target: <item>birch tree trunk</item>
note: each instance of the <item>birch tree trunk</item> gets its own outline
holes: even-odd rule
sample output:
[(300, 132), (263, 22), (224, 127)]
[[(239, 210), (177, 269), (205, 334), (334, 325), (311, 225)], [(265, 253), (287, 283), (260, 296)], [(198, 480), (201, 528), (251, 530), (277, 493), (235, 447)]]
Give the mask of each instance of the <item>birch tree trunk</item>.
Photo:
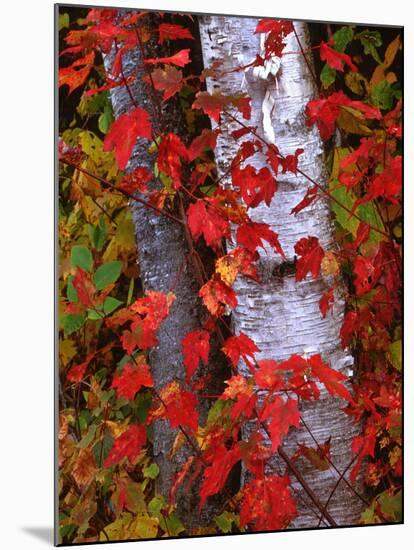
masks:
[[(239, 299), (233, 320), (235, 333), (242, 331), (252, 338), (261, 351), (257, 358), (286, 359), (295, 353), (302, 355), (318, 353), (333, 367), (347, 375), (352, 373), (353, 358), (340, 346), (339, 334), (344, 312), (344, 303), (337, 295), (333, 311), (323, 319), (319, 309), (319, 299), (333, 282), (322, 278), (296, 282), (293, 266), (295, 244), (301, 237), (316, 236), (325, 250), (334, 249), (333, 229), (328, 201), (319, 200), (296, 216), (290, 215), (291, 209), (298, 204), (311, 184), (303, 176), (286, 173), (278, 176), (279, 188), (269, 208), (264, 203), (249, 212), (253, 221), (267, 223), (277, 232), (288, 261), (283, 270), (280, 265), (282, 259), (269, 249), (261, 254), (258, 266), (261, 284), (239, 277), (234, 288)], [(257, 132), (269, 143), (275, 143), (283, 155), (293, 154), (297, 148), (304, 148), (299, 164), (301, 170), (322, 185), (326, 185), (327, 177), (325, 168), (323, 146), (317, 129), (305, 126), (304, 110), (308, 101), (315, 98), (316, 92), (307, 62), (312, 66), (312, 58), (293, 54), (283, 56), (276, 77), (259, 78), (257, 70), (226, 72), (253, 61), (261, 49), (260, 34), (255, 34), (258, 19), (221, 16), (202, 16), (199, 21), (204, 63), (205, 67), (210, 67), (214, 61), (220, 61), (224, 76), (207, 78), (208, 91), (219, 89), (225, 95), (247, 92), (251, 96), (252, 116), (249, 125), (257, 127)], [(341, 410), (345, 402), (333, 398), (321, 388), (321, 400), (316, 402), (302, 402), (301, 415), (320, 445), (331, 437), (332, 461), (341, 473), (345, 471), (352, 459), (350, 444), (359, 429)], [(351, 525), (358, 521), (363, 504), (342, 479), (335, 490), (327, 509), (338, 525)], [(221, 129), (215, 152), (219, 172), (224, 184), (231, 185), (230, 177), (225, 175), (240, 144), (229, 133), (241, 127), (227, 117)], [(299, 459), (297, 465), (306, 480), (324, 506), (340, 477), (333, 469), (318, 471), (307, 461)], [(291, 527), (316, 527), (320, 522), (300, 485), (293, 479), (294, 490), (299, 496), (299, 515)], [(283, 449), (291, 456), (299, 444), (316, 445), (303, 425), (299, 430), (291, 432), (284, 442)], [(294, 26), (304, 50), (309, 51), (309, 40), (306, 24), (295, 21)], [(293, 32), (286, 37), (285, 52), (299, 52), (299, 44)], [(249, 162), (259, 169), (266, 164), (264, 156), (257, 153)], [(272, 466), (279, 470), (284, 466), (279, 457), (273, 457)], [(240, 363), (239, 369), (243, 374), (248, 375), (245, 365)]]
[[(156, 390), (160, 390), (168, 383), (175, 380), (185, 384), (185, 371), (182, 353), (182, 339), (188, 332), (201, 328), (204, 312), (198, 297), (199, 284), (191, 260), (183, 226), (175, 221), (160, 215), (140, 203), (131, 201), (131, 206), (138, 250), (140, 273), (144, 291), (153, 290), (166, 293), (172, 290), (176, 297), (169, 314), (157, 333), (159, 344), (150, 351), (150, 362)], [(188, 134), (178, 100), (173, 98), (160, 105), (160, 112), (154, 98), (154, 92), (144, 79), (145, 75), (141, 49), (135, 49), (127, 52), (123, 57), (123, 70), (125, 77), (135, 73), (136, 77), (128, 89), (122, 85), (110, 91), (115, 118), (129, 111), (137, 105), (149, 112), (153, 128), (164, 133), (173, 132), (180, 136), (184, 142), (188, 141)], [(153, 443), (153, 456), (160, 469), (160, 473), (156, 481), (156, 492), (164, 496), (168, 502), (171, 485), (175, 474), (188, 456), (185, 445), (172, 457), (170, 453), (179, 430), (172, 428), (167, 420), (154, 422)], [(198, 514), (198, 499), (199, 484), (196, 480), (187, 492), (182, 485), (176, 496), (177, 512), (185, 527), (189, 530), (211, 523), (211, 517), (218, 499), (207, 505)], [(198, 369), (201, 377), (208, 372), (213, 374), (211, 385), (206, 388), (206, 394), (214, 395), (222, 391), (223, 380), (227, 377), (225, 361), (213, 339), (208, 367)], [(150, 140), (138, 139), (126, 169), (127, 174), (140, 166), (153, 173), (154, 169), (155, 153), (149, 153)], [(145, 43), (145, 56), (151, 58), (169, 55), (167, 51), (156, 44), (155, 39)], [(203, 399), (199, 409), (201, 423), (205, 419), (210, 404), (208, 399)], [(145, 16), (151, 27), (156, 28), (159, 17), (153, 13)], [(160, 180), (156, 178), (147, 185), (152, 189), (163, 189)], [(113, 56), (108, 55), (105, 60), (106, 71), (110, 72)], [(209, 251), (203, 250), (207, 264)], [(175, 216), (179, 218), (180, 214), (178, 207)]]

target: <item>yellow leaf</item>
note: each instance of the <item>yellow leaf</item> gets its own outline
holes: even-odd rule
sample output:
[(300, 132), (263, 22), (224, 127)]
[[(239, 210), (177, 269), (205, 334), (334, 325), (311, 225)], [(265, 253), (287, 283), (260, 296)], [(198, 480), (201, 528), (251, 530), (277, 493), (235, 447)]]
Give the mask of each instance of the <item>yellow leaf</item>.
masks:
[(397, 35), (397, 36), (388, 46), (385, 53), (383, 66), (385, 67), (383, 68), (389, 68), (392, 64), (394, 60), (398, 50), (401, 48), (401, 44), (400, 35)]

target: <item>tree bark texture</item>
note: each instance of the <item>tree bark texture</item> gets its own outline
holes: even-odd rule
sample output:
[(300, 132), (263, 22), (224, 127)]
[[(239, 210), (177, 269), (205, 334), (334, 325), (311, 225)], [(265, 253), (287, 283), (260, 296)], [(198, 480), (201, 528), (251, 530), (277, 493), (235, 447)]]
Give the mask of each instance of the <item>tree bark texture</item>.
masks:
[[(316, 236), (325, 250), (335, 250), (333, 226), (328, 201), (320, 199), (294, 217), (290, 213), (313, 184), (303, 176), (288, 173), (277, 176), (279, 188), (269, 208), (263, 203), (248, 212), (254, 221), (268, 224), (276, 231), (288, 261), (282, 265), (283, 259), (267, 247), (258, 260), (259, 284), (243, 277), (238, 278), (234, 286), (239, 304), (232, 314), (235, 333), (242, 331), (252, 338), (261, 351), (257, 358), (288, 359), (292, 354), (309, 355), (319, 353), (330, 366), (347, 375), (352, 375), (353, 358), (347, 350), (342, 350), (339, 337), (344, 311), (344, 302), (337, 294), (333, 311), (323, 319), (319, 309), (319, 300), (333, 282), (323, 277), (296, 282), (293, 266), (295, 244), (301, 237)], [(317, 93), (311, 74), (312, 60), (310, 55), (290, 54), (271, 60), (279, 68), (276, 75), (261, 76), (262, 72), (256, 68), (232, 72), (236, 67), (250, 64), (261, 51), (263, 36), (254, 33), (259, 20), (251, 18), (220, 16), (202, 16), (199, 20), (204, 63), (206, 68), (220, 60), (221, 76), (206, 79), (209, 93), (218, 88), (225, 96), (245, 92), (251, 97), (252, 117), (246, 124), (256, 127), (258, 133), (269, 143), (274, 143), (283, 155), (294, 154), (297, 147), (305, 150), (299, 158), (299, 169), (325, 187), (327, 180), (323, 146), (317, 128), (305, 125), (305, 106)], [(333, 398), (321, 387), (321, 401), (301, 403), (301, 415), (320, 445), (331, 437), (332, 461), (342, 474), (352, 460), (351, 440), (361, 429), (341, 410), (346, 402)], [(358, 522), (363, 503), (342, 479), (336, 488), (327, 508), (337, 525), (352, 525)], [(229, 135), (241, 125), (223, 113), (223, 121), (215, 152), (218, 171), (225, 185), (231, 185), (231, 176), (225, 176), (240, 144)], [(333, 470), (318, 471), (304, 459), (299, 459), (297, 465), (309, 485), (324, 506), (340, 475)], [(301, 487), (292, 476), (293, 487), (298, 499), (299, 516), (290, 527), (316, 527), (319, 523), (318, 512), (311, 510), (312, 506)], [(292, 430), (282, 446), (291, 456), (299, 444), (315, 447), (315, 443), (303, 424), (299, 430)], [(294, 21), (294, 27), (304, 50), (308, 52), (310, 46), (306, 24)], [(285, 52), (298, 52), (300, 47), (293, 31), (286, 38)], [(257, 154), (247, 161), (258, 169), (266, 165), (265, 155)], [(272, 467), (280, 472), (286, 465), (276, 455), (272, 460)], [(238, 368), (245, 376), (250, 374), (242, 362)], [(242, 120), (241, 115), (234, 111), (233, 115)], [(356, 488), (361, 491), (360, 479)]]
[[(140, 203), (131, 201), (131, 206), (138, 250), (140, 273), (144, 291), (153, 290), (166, 293), (172, 290), (176, 297), (168, 317), (162, 324), (157, 335), (159, 342), (150, 352), (150, 362), (156, 390), (160, 390), (168, 383), (175, 380), (185, 384), (185, 373), (181, 343), (183, 338), (188, 332), (201, 328), (205, 313), (198, 296), (200, 285), (197, 280), (183, 226), (173, 220), (158, 214)], [(111, 90), (111, 99), (116, 118), (138, 105), (149, 113), (154, 131), (164, 133), (175, 132), (184, 142), (188, 142), (188, 134), (178, 100), (174, 98), (157, 106), (152, 88), (144, 79), (147, 75), (144, 67), (141, 48), (137, 48), (126, 53), (123, 57), (123, 71), (125, 76), (137, 74), (129, 90), (124, 85)], [(194, 454), (193, 450), (188, 451), (185, 444), (172, 458), (170, 453), (179, 430), (172, 429), (168, 421), (161, 420), (154, 422), (153, 443), (154, 459), (161, 470), (156, 482), (156, 491), (168, 500), (171, 486), (174, 476), (189, 454)], [(176, 494), (177, 511), (186, 528), (190, 530), (210, 523), (214, 507), (218, 503), (213, 500), (198, 513), (198, 495), (200, 479), (192, 484), (190, 491), (186, 492), (183, 484)], [(218, 345), (212, 341), (209, 366), (200, 369), (200, 376), (212, 373), (212, 385), (205, 390), (206, 395), (213, 395), (222, 390), (223, 380), (227, 377), (224, 373), (225, 363), (224, 358), (219, 356)], [(154, 169), (155, 153), (149, 152), (150, 141), (139, 138), (126, 168), (128, 174), (141, 165), (152, 173)], [(145, 44), (144, 56), (151, 58), (169, 54), (152, 40)], [(210, 404), (208, 399), (203, 399), (199, 409), (201, 425), (205, 419)], [(149, 13), (145, 17), (152, 28), (156, 28), (159, 17)], [(148, 185), (152, 189), (162, 189), (162, 183), (155, 177)], [(110, 72), (112, 55), (105, 58), (106, 71)], [(178, 206), (173, 213), (177, 217), (181, 216)]]

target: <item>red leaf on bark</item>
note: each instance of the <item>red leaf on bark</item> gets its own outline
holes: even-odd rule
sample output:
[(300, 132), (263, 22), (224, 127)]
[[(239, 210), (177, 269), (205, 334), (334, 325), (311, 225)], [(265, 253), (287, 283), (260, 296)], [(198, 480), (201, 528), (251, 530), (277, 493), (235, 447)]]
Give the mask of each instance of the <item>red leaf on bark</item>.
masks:
[(358, 316), (356, 312), (352, 311), (348, 311), (345, 315), (344, 320), (340, 332), (342, 347), (345, 348), (350, 342), (355, 332), (358, 325)]
[(263, 421), (270, 419), (269, 428), (272, 444), (272, 450), (275, 451), (280, 445), (284, 437), (288, 432), (291, 426), (300, 427), (300, 413), (297, 405), (297, 401), (289, 398), (285, 401), (281, 396), (273, 396), (271, 403), (265, 403), (259, 413), (260, 420)]
[(215, 148), (218, 132), (215, 130), (203, 129), (202, 133), (194, 139), (188, 149), (188, 157), (189, 161), (192, 161), (199, 156), (200, 156), (204, 149), (209, 149), (213, 150)]
[(240, 511), (240, 522), (243, 527), (249, 525), (254, 531), (271, 531), (275, 530), (286, 529), (291, 521), (297, 516), (296, 504), (291, 492), (289, 479), (287, 475), (282, 477), (277, 475), (271, 475), (261, 479), (254, 479), (245, 485), (243, 489), (243, 498)]
[(234, 445), (232, 449), (228, 450), (223, 444), (213, 453), (215, 454), (211, 457), (212, 463), (204, 470), (203, 477), (203, 481), (200, 490), (200, 510), (204, 505), (207, 497), (211, 496), (220, 492), (223, 488), (230, 472), (233, 467), (241, 458), (239, 444)]
[(301, 201), (291, 210), (290, 214), (292, 214), (296, 215), (305, 208), (314, 202), (314, 201), (317, 197), (318, 189), (316, 186), (312, 186), (314, 187), (309, 188)]
[(123, 191), (127, 193), (132, 194), (138, 192), (142, 193), (147, 191), (146, 183), (151, 180), (152, 176), (148, 170), (143, 167), (137, 167), (133, 173), (124, 176), (118, 184), (117, 187)]
[(146, 292), (145, 296), (136, 300), (130, 307), (130, 309), (144, 317), (146, 325), (154, 331), (158, 329), (162, 322), (168, 316), (171, 306), (175, 300), (175, 296), (172, 292), (164, 293), (150, 290)]
[(294, 249), (299, 258), (296, 263), (296, 280), (300, 281), (306, 278), (306, 275), (310, 272), (315, 280), (319, 275), (322, 261), (324, 256), (324, 252), (319, 243), (318, 238), (310, 236), (300, 239), (295, 245)]
[(283, 379), (280, 375), (280, 366), (276, 361), (272, 360), (259, 360), (258, 363), (258, 368), (254, 374), (255, 380), (259, 388), (263, 389), (267, 389), (271, 390), (276, 391), (282, 388), (284, 383)]
[(190, 332), (183, 338), (182, 343), (184, 362), (187, 374), (187, 381), (189, 381), (198, 367), (201, 359), (207, 366), (210, 347), (210, 336), (208, 332), (204, 330), (196, 330), (191, 332)]
[(265, 57), (268, 59), (273, 56), (280, 57), (285, 46), (284, 39), (289, 33), (293, 31), (293, 26), (291, 21), (265, 19), (261, 19), (256, 28), (255, 33), (269, 33), (266, 38), (265, 43)]
[(322, 41), (320, 45), (320, 56), (322, 61), (326, 61), (329, 66), (334, 69), (340, 71), (344, 72), (344, 64), (346, 64), (350, 67), (353, 72), (359, 70), (351, 60), (350, 56), (344, 53), (338, 51), (330, 47), (329, 44)]
[(234, 309), (237, 305), (237, 297), (233, 289), (224, 283), (219, 276), (216, 275), (200, 288), (199, 295), (203, 300), (204, 304), (212, 315), (219, 316), (224, 313), (226, 305)]
[(180, 25), (173, 24), (167, 23), (160, 24), (158, 29), (159, 31), (159, 39), (158, 43), (162, 45), (165, 40), (188, 39), (194, 39), (190, 31), (190, 30)]
[(240, 195), (248, 207), (254, 208), (263, 200), (269, 207), (273, 197), (277, 190), (277, 183), (274, 177), (268, 168), (264, 167), (257, 172), (255, 168), (251, 165), (246, 166), (242, 170), (238, 164), (232, 167), (232, 184), (240, 189)]
[(134, 462), (142, 448), (145, 444), (147, 439), (145, 427), (137, 424), (133, 424), (120, 436), (116, 439), (104, 463), (104, 467), (108, 468), (120, 462), (123, 458), (127, 458), (131, 464)]
[(167, 65), (164, 69), (158, 68), (152, 71), (151, 75), (151, 79), (148, 80), (153, 83), (155, 90), (163, 92), (163, 99), (167, 100), (172, 97), (178, 92), (180, 91), (183, 85), (183, 75), (181, 71), (172, 66)]
[(124, 366), (121, 374), (114, 376), (111, 387), (116, 389), (118, 398), (124, 397), (130, 400), (134, 399), (136, 394), (143, 386), (148, 387), (153, 387), (154, 383), (148, 365), (142, 357), (137, 360), (137, 364), (127, 363)]
[(242, 414), (247, 419), (251, 417), (254, 408), (256, 404), (256, 395), (254, 391), (253, 382), (253, 378), (247, 378), (239, 374), (237, 375), (233, 375), (230, 379), (225, 381), (228, 387), (224, 391), (219, 399), (226, 400), (234, 400), (234, 402), (230, 413), (230, 417), (233, 421), (240, 418)]
[(143, 319), (138, 319), (131, 323), (130, 330), (124, 330), (120, 338), (123, 347), (129, 356), (137, 348), (143, 350), (148, 349), (154, 346), (159, 342), (155, 335), (155, 331), (146, 323), (141, 320)]
[(334, 302), (334, 297), (333, 288), (329, 288), (322, 296), (319, 302), (319, 307), (323, 318), (325, 318), (328, 311), (332, 306)]
[(108, 133), (105, 137), (103, 149), (106, 151), (114, 150), (115, 158), (120, 169), (124, 171), (138, 137), (149, 139), (151, 138), (151, 126), (149, 113), (139, 107), (137, 107), (125, 115), (121, 115), (118, 119), (114, 121)]
[(217, 207), (210, 204), (205, 200), (198, 200), (197, 202), (190, 205), (187, 212), (189, 228), (194, 239), (198, 239), (202, 234), (207, 245), (216, 248), (220, 245), (221, 239), (230, 237), (230, 227), (229, 222), (220, 215), (221, 214)]
[(172, 64), (177, 66), (182, 67), (191, 62), (190, 56), (189, 55), (190, 49), (184, 49), (171, 56), (162, 58), (148, 59), (144, 60), (144, 63), (149, 64)]
[(158, 148), (158, 166), (161, 171), (171, 177), (176, 190), (180, 189), (181, 185), (181, 159), (186, 161), (188, 158), (188, 153), (185, 146), (179, 137), (175, 134), (171, 132), (164, 136), (163, 136)]
[(198, 414), (196, 407), (198, 403), (196, 396), (192, 393), (185, 390), (180, 387), (177, 381), (173, 381), (165, 386), (160, 393), (160, 397), (162, 402), (158, 408), (149, 415), (149, 420), (156, 418), (168, 418), (172, 428), (184, 427), (188, 427), (195, 431), (198, 425)]
[(229, 359), (234, 367), (238, 367), (237, 366), (241, 356), (250, 368), (253, 366), (249, 358), (250, 357), (255, 362), (254, 353), (261, 352), (252, 339), (242, 332), (240, 334), (236, 336), (229, 337), (222, 348), (222, 350)]
[(293, 155), (288, 155), (284, 158), (280, 158), (280, 163), (285, 174), (288, 171), (293, 173), (297, 176), (298, 162), (298, 156), (304, 153), (304, 149), (300, 148), (298, 148)]
[(260, 223), (248, 222), (238, 227), (236, 235), (237, 242), (253, 253), (254, 253), (259, 246), (264, 248), (263, 241), (267, 241), (274, 250), (284, 258), (286, 257), (280, 244), (277, 233), (270, 229), (269, 225)]
[(352, 397), (348, 390), (343, 383), (348, 378), (343, 374), (330, 367), (322, 361), (322, 357), (318, 354), (308, 358), (308, 365), (310, 366), (313, 376), (317, 378), (326, 388), (330, 395), (334, 396), (336, 395), (352, 403), (353, 403)]

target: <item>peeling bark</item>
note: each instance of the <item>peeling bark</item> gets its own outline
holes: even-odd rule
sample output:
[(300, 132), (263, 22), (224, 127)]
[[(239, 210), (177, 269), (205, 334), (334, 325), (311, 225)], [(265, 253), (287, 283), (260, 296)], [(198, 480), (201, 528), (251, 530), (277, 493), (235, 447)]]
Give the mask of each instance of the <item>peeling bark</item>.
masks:
[[(288, 55), (272, 60), (276, 75), (255, 69), (233, 72), (225, 72), (252, 61), (261, 48), (261, 38), (255, 31), (258, 19), (220, 16), (204, 16), (199, 19), (204, 62), (207, 68), (215, 61), (221, 61), (224, 76), (207, 78), (208, 91), (219, 88), (224, 95), (248, 92), (252, 101), (252, 117), (247, 124), (257, 127), (257, 131), (265, 140), (274, 142), (283, 155), (293, 154), (298, 147), (306, 151), (300, 157), (299, 168), (324, 187), (327, 181), (323, 147), (317, 128), (305, 126), (304, 110), (308, 101), (316, 97), (316, 90), (304, 55)], [(309, 279), (297, 283), (291, 269), (282, 275), (281, 260), (270, 248), (266, 248), (258, 263), (258, 271), (261, 277), (260, 285), (240, 276), (235, 285), (239, 303), (234, 311), (233, 322), (236, 334), (242, 331), (252, 338), (261, 350), (258, 358), (286, 359), (294, 353), (311, 355), (318, 352), (331, 366), (347, 375), (352, 375), (353, 358), (340, 347), (339, 334), (344, 312), (344, 303), (337, 294), (333, 311), (323, 319), (319, 309), (319, 299), (333, 283), (325, 278)], [(279, 189), (269, 207), (263, 204), (249, 212), (254, 221), (267, 223), (276, 231), (289, 262), (294, 261), (294, 245), (301, 237), (316, 236), (325, 250), (334, 249), (333, 227), (328, 203), (325, 199), (318, 200), (295, 217), (290, 214), (291, 209), (298, 204), (311, 184), (303, 176), (286, 173), (278, 176)], [(344, 472), (352, 458), (350, 447), (351, 439), (361, 431), (341, 410), (345, 402), (333, 398), (321, 388), (321, 400), (315, 403), (303, 402), (301, 406), (302, 416), (320, 445), (331, 436), (332, 460), (340, 472)], [(327, 509), (338, 525), (356, 525), (363, 506), (361, 501), (342, 480), (336, 489)], [(229, 133), (241, 127), (228, 117), (222, 127), (215, 151), (219, 174), (223, 179), (224, 185), (231, 185), (230, 177), (225, 175), (240, 144), (231, 137)], [(304, 477), (324, 505), (340, 476), (331, 469), (323, 472), (317, 471), (305, 460), (300, 459), (297, 464)], [(299, 515), (291, 527), (316, 527), (319, 521), (300, 485), (293, 480), (294, 491), (299, 495)], [(291, 456), (299, 443), (316, 446), (305, 427), (289, 434), (283, 445), (284, 450)], [(295, 22), (294, 27), (306, 52), (309, 47), (308, 31), (305, 23)], [(286, 38), (286, 52), (297, 52), (299, 47), (295, 34), (291, 33)], [(247, 162), (259, 169), (266, 164), (265, 156), (257, 154)], [(279, 471), (285, 466), (276, 455), (272, 460), (272, 467)], [(240, 363), (239, 370), (245, 375), (249, 375), (245, 365)], [(312, 60), (308, 55), (308, 62), (312, 67)], [(360, 480), (357, 489), (361, 492)]]
[[(189, 253), (183, 225), (160, 215), (139, 203), (131, 201), (138, 251), (140, 272), (144, 290), (154, 290), (166, 293), (172, 290), (176, 297), (168, 316), (157, 333), (159, 344), (150, 351), (150, 363), (157, 391), (175, 379), (185, 385), (185, 370), (183, 363), (181, 341), (188, 332), (200, 328), (205, 314), (198, 296), (199, 285)], [(145, 73), (140, 48), (127, 52), (123, 57), (123, 67), (124, 75), (136, 74), (136, 78), (130, 88), (130, 94), (124, 85), (111, 90), (111, 99), (116, 118), (134, 108), (134, 102), (150, 114), (153, 127), (164, 133), (173, 132), (180, 136), (184, 142), (188, 141), (188, 134), (178, 100), (174, 98), (161, 104), (161, 117), (153, 97), (153, 90), (144, 80)], [(168, 501), (171, 484), (175, 474), (189, 455), (195, 452), (183, 446), (174, 457), (169, 456), (178, 430), (172, 429), (168, 421), (155, 421), (153, 435), (153, 455), (161, 471), (156, 481), (156, 492), (162, 494)], [(198, 513), (198, 501), (199, 481), (195, 480), (188, 492), (181, 486), (176, 497), (178, 514), (188, 531), (210, 523), (217, 499)], [(212, 373), (212, 385), (206, 388), (206, 395), (213, 395), (219, 392), (226, 376), (224, 359), (218, 356), (218, 345), (213, 340), (209, 366), (200, 369), (200, 376)], [(125, 172), (130, 173), (140, 165), (153, 172), (155, 156), (148, 151), (150, 140), (138, 139)], [(167, 55), (153, 40), (145, 45), (145, 55), (150, 58)], [(205, 419), (210, 403), (208, 399), (203, 399), (199, 408), (201, 425)], [(152, 189), (162, 189), (162, 183), (155, 178), (148, 186)], [(146, 16), (153, 27), (157, 25), (157, 16), (153, 14)], [(105, 58), (106, 70), (110, 72), (111, 56)], [(208, 252), (203, 250), (204, 259), (209, 262)]]

